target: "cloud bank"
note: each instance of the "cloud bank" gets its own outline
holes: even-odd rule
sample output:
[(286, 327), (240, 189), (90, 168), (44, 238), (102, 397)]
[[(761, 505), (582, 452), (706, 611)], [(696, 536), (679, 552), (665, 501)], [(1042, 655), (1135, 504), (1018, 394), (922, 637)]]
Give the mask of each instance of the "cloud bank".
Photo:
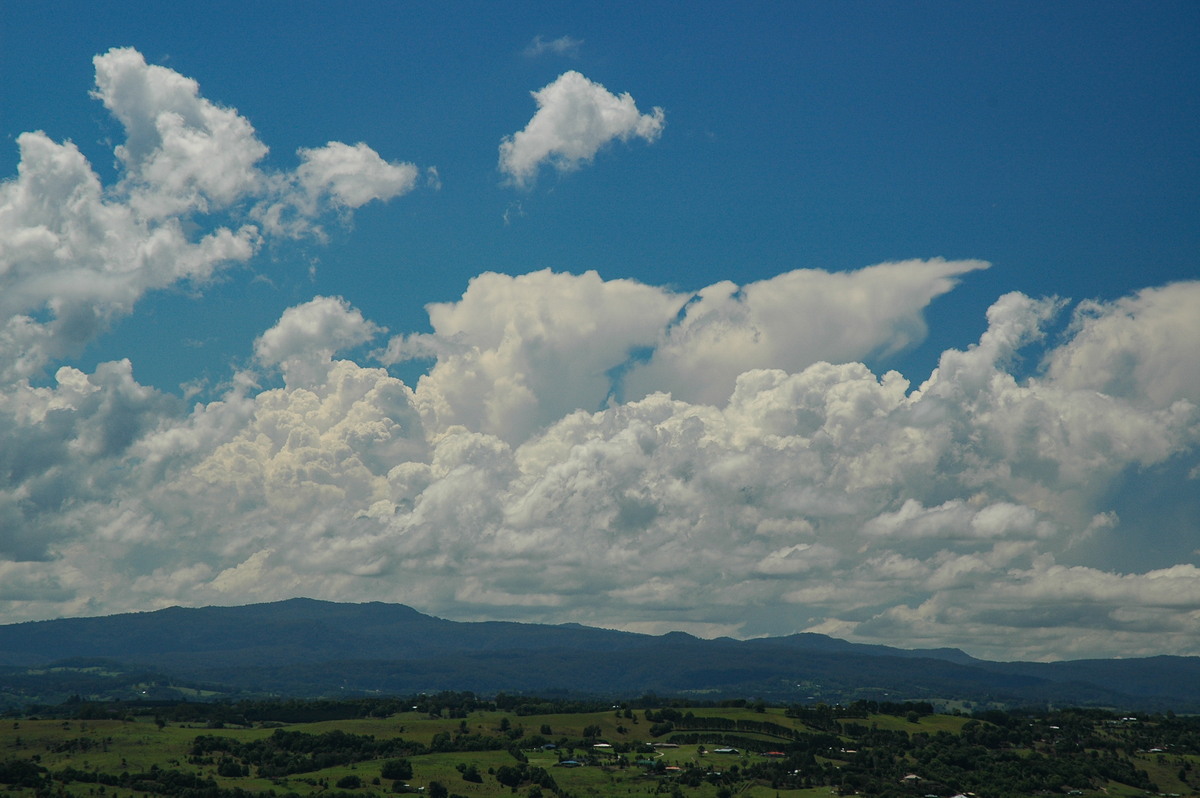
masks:
[[(587, 273), (478, 274), (456, 301), (428, 305), (430, 332), (390, 336), (343, 297), (319, 296), (290, 308), (254, 341), (255, 360), (218, 399), (193, 406), (135, 381), (129, 361), (104, 362), (89, 373), (54, 362), (101, 333), (147, 292), (185, 280), (198, 286), (228, 264), (251, 259), (270, 236), (318, 235), (322, 216), (409, 191), (417, 171), (384, 161), (363, 145), (332, 144), (301, 152), (293, 173), (261, 168), (266, 150), (242, 116), (202, 99), (195, 83), (126, 49), (97, 57), (97, 96), (126, 126), (119, 183), (105, 188), (77, 149), (37, 133), (22, 134), (19, 174), (0, 185), (0, 605), (8, 621), (186, 605), (245, 603), (304, 595), (327, 599), (400, 601), (448, 617), (580, 622), (628, 629), (750, 636), (807, 630), (902, 646), (959, 646), (982, 656), (1038, 658), (1199, 652), (1200, 578), (1194, 547), (1149, 548), (1161, 518), (1122, 511), (1141, 479), (1154, 478), (1162, 507), (1186, 507), (1200, 477), (1199, 282), (1160, 285), (1108, 303), (1004, 294), (991, 305), (980, 340), (942, 353), (935, 371), (917, 379), (864, 365), (924, 338), (924, 309), (986, 263), (935, 259), (880, 264), (840, 274), (802, 268), (745, 286), (722, 282), (691, 292)], [(419, 356), (433, 363), (414, 387), (389, 374), (388, 366)], [(1023, 377), (1013, 367), (1021, 359), (1041, 365)]]

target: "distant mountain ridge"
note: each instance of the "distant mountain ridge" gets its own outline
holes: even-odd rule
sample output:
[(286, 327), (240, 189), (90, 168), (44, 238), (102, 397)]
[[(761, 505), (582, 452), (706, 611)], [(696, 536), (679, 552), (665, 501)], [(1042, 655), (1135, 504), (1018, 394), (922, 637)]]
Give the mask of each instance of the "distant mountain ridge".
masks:
[[(679, 632), (657, 636), (567, 624), (547, 625), (506, 622), (454, 622), (426, 615), (404, 605), (380, 603), (353, 604), (293, 599), (239, 607), (171, 608), (151, 612), (0, 625), (0, 704), (19, 704), (23, 695), (97, 694), (95, 672), (103, 671), (118, 690), (123, 672), (136, 673), (145, 695), (197, 695), (179, 685), (203, 686), (211, 698), (269, 694), (296, 697), (465, 690), (486, 694), (500, 691), (625, 696), (651, 692), (707, 698), (754, 697), (798, 703), (848, 701), (856, 699), (969, 701), (984, 704), (1098, 705), (1124, 709), (1200, 710), (1200, 658), (1182, 657), (1042, 663), (1000, 663), (976, 659), (956, 649), (910, 650), (854, 643), (810, 633), (742, 641), (726, 638), (704, 640)], [(54, 691), (36, 693), (39, 674), (55, 662), (65, 666), (53, 671)], [(70, 672), (90, 688), (70, 690)]]

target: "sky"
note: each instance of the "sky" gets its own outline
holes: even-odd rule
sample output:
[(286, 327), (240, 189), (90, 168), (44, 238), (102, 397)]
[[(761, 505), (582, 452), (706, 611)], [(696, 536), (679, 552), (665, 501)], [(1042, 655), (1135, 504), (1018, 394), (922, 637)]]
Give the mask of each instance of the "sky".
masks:
[(507, 620), (744, 638), (810, 632), (907, 648), (951, 646), (992, 660), (1200, 655), (1200, 58), (1200, 5), (1189, 2), (696, 2), (686, 3), (0, 3), (0, 620), (12, 622), (305, 597), (402, 603), (451, 620)]

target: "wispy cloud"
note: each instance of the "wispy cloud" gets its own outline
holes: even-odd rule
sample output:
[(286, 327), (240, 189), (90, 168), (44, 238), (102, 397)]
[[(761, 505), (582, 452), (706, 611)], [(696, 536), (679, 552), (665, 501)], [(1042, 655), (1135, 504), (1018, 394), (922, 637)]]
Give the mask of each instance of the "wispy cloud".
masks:
[(577, 57), (584, 42), (565, 35), (551, 40), (547, 40), (539, 34), (527, 45), (523, 52), (526, 57), (533, 58), (548, 54), (573, 57)]

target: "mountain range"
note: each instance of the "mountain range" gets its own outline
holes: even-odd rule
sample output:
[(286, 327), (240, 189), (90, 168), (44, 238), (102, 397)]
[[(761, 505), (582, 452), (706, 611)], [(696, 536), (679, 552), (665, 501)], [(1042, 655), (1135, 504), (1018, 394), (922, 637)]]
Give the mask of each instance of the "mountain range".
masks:
[(705, 640), (680, 632), (656, 636), (566, 624), (546, 625), (504, 622), (456, 622), (426, 615), (404, 605), (380, 603), (355, 604), (295, 599), (240, 607), (170, 608), (150, 612), (0, 625), (0, 709), (79, 698), (227, 699), (269, 696), (305, 698), (467, 690), (486, 695), (502, 691), (527, 694), (629, 697), (648, 693), (697, 699), (754, 698), (793, 703), (920, 700), (967, 706), (1065, 705), (1200, 712), (1200, 658), (1171, 656), (1118, 660), (1082, 660), (1051, 663), (998, 662), (976, 659), (956, 649), (911, 650), (853, 643), (809, 633), (741, 641), (728, 638)]

